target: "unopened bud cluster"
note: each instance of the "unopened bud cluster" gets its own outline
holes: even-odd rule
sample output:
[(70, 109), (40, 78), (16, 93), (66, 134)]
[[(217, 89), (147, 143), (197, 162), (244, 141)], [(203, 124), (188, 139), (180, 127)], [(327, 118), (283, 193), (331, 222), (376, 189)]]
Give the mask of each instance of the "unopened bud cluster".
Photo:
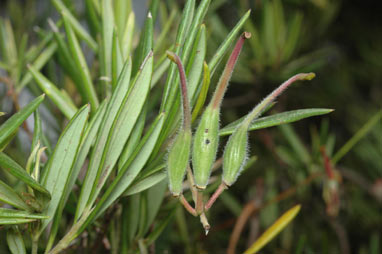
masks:
[[(269, 95), (254, 108), (236, 128), (230, 137), (224, 149), (222, 183), (206, 204), (203, 200), (203, 192), (207, 187), (216, 156), (219, 145), (219, 121), (221, 104), (231, 76), (245, 40), (251, 37), (250, 33), (244, 32), (238, 40), (229, 58), (217, 85), (215, 91), (211, 100), (204, 111), (194, 134), (192, 136), (191, 127), (191, 111), (189, 99), (187, 92), (187, 81), (182, 62), (178, 56), (172, 52), (168, 52), (168, 58), (177, 64), (180, 77), (180, 84), (183, 108), (182, 120), (182, 124), (169, 149), (167, 164), (169, 186), (170, 190), (174, 196), (179, 197), (181, 202), (188, 211), (195, 216), (200, 215), (201, 221), (207, 232), (209, 228), (204, 212), (209, 209), (221, 193), (235, 182), (246, 163), (248, 147), (248, 131), (250, 126), (254, 119), (258, 118), (261, 114), (276, 98), (279, 95), (294, 82), (298, 80), (309, 80), (314, 77), (314, 73), (306, 73), (298, 74), (287, 80)], [(182, 195), (182, 188), (185, 174), (188, 169), (188, 178), (193, 196), (195, 208), (190, 205)], [(190, 163), (190, 156), (192, 159)]]

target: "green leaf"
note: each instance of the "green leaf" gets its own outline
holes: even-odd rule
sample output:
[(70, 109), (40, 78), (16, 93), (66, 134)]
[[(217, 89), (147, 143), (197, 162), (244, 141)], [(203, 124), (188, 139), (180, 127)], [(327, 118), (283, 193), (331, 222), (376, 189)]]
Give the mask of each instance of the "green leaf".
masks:
[(135, 76), (145, 58), (146, 55), (152, 50), (153, 44), (153, 19), (151, 13), (152, 12), (149, 12), (145, 21), (144, 27), (140, 37), (138, 46), (136, 50), (136, 54), (134, 55), (133, 62), (132, 75)]
[(300, 210), (301, 206), (297, 205), (287, 211), (270, 226), (244, 253), (245, 254), (252, 254), (256, 253), (264, 246), (269, 242), (278, 234), (293, 220)]
[(146, 234), (153, 223), (165, 196), (167, 188), (167, 181), (161, 181), (161, 182), (157, 184), (151, 188), (147, 190), (147, 210), (146, 214), (145, 226), (142, 234)]
[(356, 132), (354, 136), (341, 147), (332, 158), (332, 163), (335, 164), (344, 156), (350, 151), (353, 146), (361, 140), (364, 136), (368, 134), (371, 129), (378, 123), (380, 123), (380, 119), (382, 119), (382, 111), (379, 111), (374, 115)]
[[(250, 131), (255, 130), (266, 128), (288, 123), (294, 122), (306, 118), (319, 115), (327, 114), (333, 111), (332, 109), (318, 108), (314, 108), (312, 109), (304, 109), (289, 111), (255, 119), (251, 124), (249, 128)], [(245, 116), (233, 122), (221, 129), (220, 128), (219, 135), (221, 136), (231, 135), (238, 125), (244, 120), (246, 116)]]
[(20, 209), (26, 210), (30, 210), (30, 208), (21, 198), (14, 190), (14, 189), (9, 186), (0, 180), (0, 201), (4, 203), (8, 204)]
[(135, 16), (134, 12), (131, 12), (129, 15), (125, 29), (123, 32), (123, 37), (120, 42), (121, 44), (121, 49), (125, 60), (126, 59), (127, 59), (131, 53), (132, 43), (134, 36)]
[(102, 0), (101, 16), (102, 20), (102, 50), (100, 53), (103, 60), (102, 62), (103, 64), (102, 69), (103, 73), (101, 73), (111, 81), (112, 52), (112, 48), (114, 21), (114, 16), (112, 6), (112, 0)]
[(133, 153), (140, 141), (144, 128), (146, 117), (147, 110), (147, 106), (148, 104), (146, 103), (137, 121), (136, 122), (129, 139), (128, 139), (119, 159), (118, 166), (119, 169), (122, 168), (128, 159)]
[(97, 51), (97, 44), (87, 31), (82, 27), (80, 23), (71, 13), (67, 7), (63, 4), (61, 0), (52, 0), (52, 2), (56, 9), (61, 13), (67, 16), (68, 20), (73, 28), (77, 35), (82, 39), (95, 51)]
[[(40, 71), (45, 65), (52, 57), (56, 51), (57, 49), (57, 43), (55, 42), (51, 42), (41, 53), (33, 62), (31, 65), (33, 65), (36, 70)], [(27, 72), (22, 79), (19, 86), (17, 86), (17, 90), (19, 91), (32, 80), (33, 76), (30, 72)]]
[(7, 208), (0, 208), (0, 218), (14, 218), (33, 219), (47, 219), (48, 217), (44, 215), (40, 214), (33, 214), (25, 211), (21, 211)]
[(297, 155), (298, 161), (303, 163), (308, 166), (312, 158), (311, 155), (306, 147), (303, 143), (301, 139), (294, 130), (291, 125), (286, 124), (284, 125), (280, 125), (279, 128), (281, 131), (283, 135), (288, 142), (295, 153)]
[(38, 71), (32, 65), (28, 65), (28, 68), (34, 78), (36, 82), (39, 86), (47, 95), (68, 119), (71, 119), (77, 110), (77, 109), (73, 102), (69, 101), (68, 100), (67, 96), (66, 96), (52, 83), (42, 74)]
[(53, 223), (49, 236), (48, 243), (46, 249), (50, 249), (53, 244), (60, 225), (61, 220), (63, 211), (66, 203), (73, 188), (87, 156), (97, 134), (104, 115), (106, 110), (107, 102), (107, 99), (98, 107), (97, 111), (88, 125), (85, 130), (81, 141), (80, 147), (75, 160), (72, 171), (66, 184), (62, 196), (62, 198), (58, 206), (57, 211), (55, 215)]
[(153, 56), (151, 51), (147, 56), (136, 78), (136, 80), (126, 95), (122, 103), (117, 116), (113, 123), (102, 157), (102, 163), (101, 163), (97, 173), (97, 177), (94, 183), (88, 205), (93, 204), (97, 196), (107, 179), (115, 165), (125, 145), (145, 103), (150, 89), (150, 85), (153, 68)]
[(114, 121), (117, 115), (124, 98), (128, 91), (130, 82), (131, 70), (132, 65), (130, 57), (125, 63), (124, 67), (119, 77), (117, 85), (107, 106), (106, 112), (101, 123), (101, 127), (99, 132), (91, 155), (89, 164), (85, 179), (84, 180), (79, 199), (75, 216), (76, 221), (81, 215), (89, 198), (92, 189), (97, 175), (98, 169), (101, 163), (102, 157), (108, 138), (111, 129)]
[(42, 130), (40, 114), (38, 109), (37, 108), (34, 112), (34, 124), (33, 135), (31, 147), (31, 150), (33, 150), (41, 139), (42, 134)]
[(148, 236), (145, 243), (149, 246), (150, 245), (155, 242), (155, 241), (161, 234), (167, 226), (172, 220), (175, 214), (177, 207), (175, 207), (166, 217), (164, 220), (157, 224), (157, 225), (154, 229)]
[(208, 65), (211, 71), (211, 76), (212, 76), (216, 69), (217, 65), (222, 59), (224, 55), (233, 41), (236, 39), (238, 34), (246, 21), (249, 18), (251, 11), (250, 9), (239, 21), (227, 36), (223, 42), (221, 44), (212, 58), (209, 62)]
[(117, 199), (131, 184), (145, 165), (155, 145), (161, 130), (164, 124), (164, 112), (157, 117), (157, 118), (152, 124), (150, 128), (142, 139), (135, 151), (119, 172), (117, 176), (104, 195), (100, 201), (97, 205), (94, 211), (97, 215), (97, 217)]
[[(188, 0), (184, 8), (180, 23), (178, 27), (175, 45), (176, 46), (174, 52), (177, 56), (181, 52), (182, 46), (186, 37), (188, 36), (187, 31), (188, 31), (189, 21), (192, 19), (194, 10), (195, 0)], [(168, 70), (167, 78), (163, 94), (163, 97), (161, 107), (161, 111), (167, 111), (171, 106), (173, 102), (173, 97), (175, 97), (175, 94), (178, 87), (177, 82), (174, 82), (177, 76), (176, 73), (177, 68), (175, 63), (171, 63), (169, 72)]]
[(28, 223), (36, 221), (36, 219), (31, 219), (15, 218), (0, 218), (0, 225), (16, 225), (21, 224)]
[(120, 47), (117, 31), (118, 30), (114, 29), (112, 47), (112, 66), (111, 71), (112, 77), (112, 86), (113, 90), (115, 89), (118, 81), (118, 78), (120, 74), (123, 67), (123, 58), (122, 53)]
[(195, 40), (196, 40), (190, 59), (188, 64), (186, 74), (187, 72), (188, 90), (189, 98), (191, 105), (196, 101), (196, 96), (198, 88), (198, 84), (202, 85), (202, 82), (199, 82), (203, 72), (204, 60), (205, 59), (207, 46), (205, 25), (202, 24), (199, 30), (199, 32)]
[(11, 117), (5, 123), (0, 126), (0, 144), (1, 144), (10, 136), (14, 133), (17, 129), (32, 113), (41, 103), (44, 99), (45, 95), (41, 95), (35, 99), (22, 109)]
[(71, 25), (67, 16), (63, 13), (62, 17), (63, 17), (64, 24), (68, 40), (70, 53), (73, 60), (78, 71), (80, 78), (81, 84), (85, 93), (86, 98), (85, 102), (89, 101), (91, 106), (91, 110), (94, 112), (97, 108), (99, 104), (98, 100), (90, 74), (90, 72), (86, 62), (85, 57), (82, 51), (79, 43), (72, 29)]
[(26, 252), (25, 246), (24, 243), (23, 238), (17, 227), (13, 227), (12, 229), (8, 229), (6, 239), (7, 237), (7, 243), (10, 250), (12, 254), (25, 254)]
[(50, 198), (50, 194), (49, 191), (37, 182), (19, 165), (9, 157), (5, 154), (1, 152), (0, 155), (0, 166), (15, 177), (20, 180), (26, 184), (30, 187), (40, 192)]
[(138, 180), (128, 188), (127, 189), (124, 193), (123, 195), (125, 196), (129, 196), (135, 194), (136, 194), (150, 188), (160, 182), (165, 179), (167, 175), (166, 172), (157, 172), (145, 178)]
[(44, 170), (44, 174), (42, 179), (42, 183), (51, 194), (52, 195), (52, 199), (43, 213), (49, 217), (49, 219), (43, 221), (39, 233), (41, 233), (52, 219), (55, 214), (60, 201), (63, 197), (65, 186), (67, 184), (71, 174), (73, 165), (78, 152), (79, 145), (89, 112), (89, 105), (86, 105), (81, 108), (71, 120), (61, 135), (49, 162)]
[(8, 247), (12, 254), (25, 254), (26, 252), (23, 237), (20, 233), (19, 229), (15, 226), (10, 229), (7, 230), (7, 239)]
[(204, 62), (203, 71), (203, 79), (201, 87), (201, 90), (197, 99), (194, 109), (192, 113), (192, 122), (194, 123), (202, 109), (206, 100), (210, 83), (210, 72), (208, 66), (206, 62)]

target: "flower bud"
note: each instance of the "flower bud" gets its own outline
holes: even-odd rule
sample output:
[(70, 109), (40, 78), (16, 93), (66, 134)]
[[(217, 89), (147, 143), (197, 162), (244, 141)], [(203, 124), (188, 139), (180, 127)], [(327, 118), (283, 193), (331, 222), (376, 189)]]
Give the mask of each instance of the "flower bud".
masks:
[(192, 135), (190, 130), (181, 130), (175, 139), (170, 149), (168, 154), (167, 165), (169, 186), (170, 190), (174, 196), (179, 196), (182, 192), (182, 185), (185, 174), (189, 161), (189, 159), (191, 144)]
[(223, 159), (223, 171), (222, 180), (227, 186), (231, 186), (236, 180), (243, 168), (247, 159), (248, 134), (247, 133), (248, 129), (248, 125), (244, 124), (240, 124), (236, 129), (229, 139), (225, 148)]
[(227, 88), (232, 74), (245, 40), (251, 37), (251, 33), (244, 32), (239, 38), (233, 49), (217, 85), (217, 86), (210, 103), (203, 114), (195, 135), (193, 146), (192, 161), (193, 168), (196, 187), (200, 189), (205, 189), (208, 183), (208, 180), (211, 173), (211, 169), (216, 157), (219, 135), (218, 136), (220, 106)]
[(211, 171), (212, 166), (216, 158), (216, 154), (218, 146), (218, 142), (219, 118), (219, 112), (220, 111), (208, 106), (202, 116), (201, 120), (194, 136), (192, 159), (192, 161), (194, 176), (196, 186), (200, 189), (205, 189), (208, 183), (209, 178)]

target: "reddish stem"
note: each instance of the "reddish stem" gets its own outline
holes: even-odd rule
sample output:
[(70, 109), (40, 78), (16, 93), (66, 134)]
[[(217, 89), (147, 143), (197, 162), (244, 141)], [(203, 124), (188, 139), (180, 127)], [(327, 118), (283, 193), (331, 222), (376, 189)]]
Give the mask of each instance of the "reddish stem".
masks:
[(208, 201), (206, 205), (205, 206), (205, 211), (208, 211), (212, 206), (217, 199), (223, 192), (224, 190), (228, 188), (227, 185), (222, 182), (211, 197)]
[(184, 67), (179, 56), (172, 52), (167, 51), (167, 55), (169, 59), (177, 64), (179, 72), (180, 78), (180, 85), (182, 97), (183, 111), (183, 124), (185, 129), (191, 129), (191, 113), (190, 106), (187, 89), (187, 81), (185, 73)]
[(197, 214), (195, 210), (184, 197), (183, 195), (180, 195), (179, 198), (180, 201), (184, 207), (188, 212), (194, 216), (197, 216)]
[(220, 78), (216, 89), (212, 99), (211, 104), (214, 109), (219, 108), (220, 105), (226, 90), (233, 71), (242, 48), (244, 43), (245, 39), (249, 39), (251, 37), (251, 33), (247, 32), (244, 32), (240, 37), (236, 43), (236, 44), (231, 54), (222, 74)]

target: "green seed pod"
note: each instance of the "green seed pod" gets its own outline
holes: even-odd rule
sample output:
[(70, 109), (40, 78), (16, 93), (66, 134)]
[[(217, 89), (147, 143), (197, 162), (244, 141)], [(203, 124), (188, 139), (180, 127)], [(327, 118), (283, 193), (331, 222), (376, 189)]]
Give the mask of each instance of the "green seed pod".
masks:
[(167, 166), (168, 174), (169, 186), (170, 190), (174, 196), (179, 196), (182, 192), (182, 185), (186, 170), (189, 162), (189, 158), (191, 145), (192, 136), (190, 130), (181, 130), (177, 137), (175, 138), (174, 142), (171, 147), (168, 154)]
[(206, 188), (211, 171), (212, 166), (216, 158), (219, 137), (218, 133), (219, 127), (219, 120), (220, 106), (227, 88), (233, 71), (236, 64), (245, 40), (251, 37), (251, 33), (244, 32), (237, 41), (224, 69), (210, 103), (203, 114), (195, 135), (193, 146), (192, 161), (193, 168), (196, 187), (200, 189), (204, 189)]
[(247, 135), (248, 128), (248, 124), (240, 124), (236, 129), (229, 139), (225, 148), (223, 159), (223, 171), (222, 180), (227, 186), (231, 186), (236, 180), (243, 168), (247, 159), (248, 133)]
[(194, 136), (193, 148), (192, 157), (192, 162), (195, 181), (196, 186), (200, 189), (205, 189), (208, 183), (208, 181), (211, 171), (212, 166), (216, 158), (216, 154), (218, 146), (219, 136), (218, 137), (219, 123), (219, 110), (208, 106), (202, 116), (201, 120)]

